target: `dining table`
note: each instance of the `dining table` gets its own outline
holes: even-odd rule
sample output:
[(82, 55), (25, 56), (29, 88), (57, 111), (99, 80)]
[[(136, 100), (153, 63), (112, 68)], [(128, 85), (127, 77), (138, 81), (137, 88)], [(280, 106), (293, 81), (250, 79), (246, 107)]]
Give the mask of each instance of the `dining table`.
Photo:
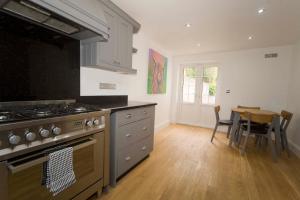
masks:
[(239, 132), (240, 122), (243, 118), (245, 118), (246, 113), (248, 113), (252, 114), (251, 121), (252, 122), (258, 123), (262, 124), (266, 122), (270, 122), (270, 125), (275, 134), (275, 142), (276, 150), (277, 154), (280, 154), (281, 150), (280, 139), (281, 141), (280, 130), (280, 115), (279, 113), (267, 110), (256, 109), (242, 108), (232, 108), (231, 113), (231, 119), (233, 123), (230, 134), (229, 142), (229, 146), (233, 146), (231, 145), (233, 144), (237, 145), (238, 141), (238, 137), (237, 136)]

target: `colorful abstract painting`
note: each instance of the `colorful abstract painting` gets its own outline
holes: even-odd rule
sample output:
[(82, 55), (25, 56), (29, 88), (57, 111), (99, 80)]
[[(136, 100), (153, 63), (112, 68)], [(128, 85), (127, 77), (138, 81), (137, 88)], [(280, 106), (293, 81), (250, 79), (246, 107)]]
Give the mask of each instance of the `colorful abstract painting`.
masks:
[(148, 76), (148, 80), (147, 93), (150, 94), (164, 94), (166, 93), (167, 75), (167, 66), (168, 62), (167, 58), (163, 56), (157, 52), (152, 49), (149, 49), (149, 57)]

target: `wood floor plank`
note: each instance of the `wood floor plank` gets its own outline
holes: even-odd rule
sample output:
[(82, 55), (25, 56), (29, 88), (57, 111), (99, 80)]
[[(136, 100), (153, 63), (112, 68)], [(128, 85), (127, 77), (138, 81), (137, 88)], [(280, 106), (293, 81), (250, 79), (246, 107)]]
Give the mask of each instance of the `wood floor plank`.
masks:
[(293, 154), (289, 159), (286, 154), (282, 154), (277, 163), (273, 162), (270, 154), (267, 149), (257, 149), (252, 141), (248, 146), (248, 150), (245, 156), (241, 156), (238, 150), (233, 148), (228, 147), (226, 135), (217, 133), (213, 145), (210, 141), (212, 130), (208, 129), (181, 125), (172, 125), (155, 134), (155, 147), (150, 157), (135, 168), (119, 181), (116, 187), (110, 189), (108, 193), (102, 195), (101, 200), (191, 200), (239, 200), (243, 199), (256, 200), (279, 200), (300, 199), (300, 160)]

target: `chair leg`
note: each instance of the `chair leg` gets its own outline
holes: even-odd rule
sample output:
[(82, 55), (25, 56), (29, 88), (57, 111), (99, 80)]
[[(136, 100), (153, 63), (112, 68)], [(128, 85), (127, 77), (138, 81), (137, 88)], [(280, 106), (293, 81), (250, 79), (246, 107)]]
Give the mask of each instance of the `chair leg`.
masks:
[(216, 133), (218, 126), (218, 122), (215, 126), (215, 128), (212, 135), (211, 139), (211, 143), (212, 143)]
[(273, 161), (277, 161), (277, 155), (274, 144), (273, 145), (271, 134), (268, 134), (267, 138), (268, 136), (268, 142), (270, 146), (272, 154)]
[(227, 133), (227, 137), (228, 139), (232, 128), (232, 126), (229, 126), (228, 129)]
[(248, 131), (247, 131), (244, 141), (241, 151), (241, 154), (244, 155), (246, 151), (247, 141), (250, 134)]
[(285, 145), (285, 149), (286, 149), (288, 156), (289, 157), (290, 157), (290, 153), (289, 146), (286, 133), (284, 131), (283, 133), (283, 137)]
[(286, 146), (285, 143), (285, 139), (283, 133), (281, 132), (280, 136), (282, 149), (284, 150)]
[(257, 138), (255, 140), (256, 148), (259, 148), (260, 144), (260, 140), (261, 140), (260, 136), (256, 135), (255, 137)]
[(243, 133), (244, 132), (241, 128), (238, 134), (238, 142), (237, 140), (238, 147), (239, 147), (242, 139)]

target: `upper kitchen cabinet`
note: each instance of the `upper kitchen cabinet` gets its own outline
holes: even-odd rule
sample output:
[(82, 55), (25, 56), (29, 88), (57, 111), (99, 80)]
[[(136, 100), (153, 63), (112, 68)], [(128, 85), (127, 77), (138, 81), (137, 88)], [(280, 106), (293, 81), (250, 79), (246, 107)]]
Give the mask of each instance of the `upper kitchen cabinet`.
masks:
[(138, 32), (141, 25), (137, 22), (122, 10), (110, 1), (108, 0), (104, 0), (100, 1), (104, 4), (104, 15), (107, 21), (109, 28), (109, 38), (107, 42), (96, 42), (92, 39), (89, 39), (81, 41), (81, 66), (94, 67), (101, 69), (119, 72), (124, 73), (132, 74), (136, 73), (136, 69), (132, 69), (132, 54), (133, 38), (133, 34)]

